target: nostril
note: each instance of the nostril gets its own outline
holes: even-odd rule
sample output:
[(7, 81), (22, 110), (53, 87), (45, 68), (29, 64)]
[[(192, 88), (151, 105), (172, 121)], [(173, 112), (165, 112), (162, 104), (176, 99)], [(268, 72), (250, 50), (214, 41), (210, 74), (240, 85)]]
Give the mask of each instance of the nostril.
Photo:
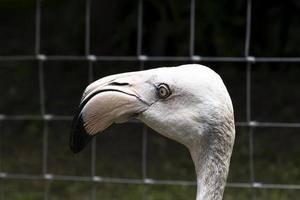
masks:
[(109, 84), (109, 85), (116, 86), (122, 86), (131, 85), (129, 83), (125, 83), (124, 81), (124, 83), (118, 82), (112, 82), (110, 83)]

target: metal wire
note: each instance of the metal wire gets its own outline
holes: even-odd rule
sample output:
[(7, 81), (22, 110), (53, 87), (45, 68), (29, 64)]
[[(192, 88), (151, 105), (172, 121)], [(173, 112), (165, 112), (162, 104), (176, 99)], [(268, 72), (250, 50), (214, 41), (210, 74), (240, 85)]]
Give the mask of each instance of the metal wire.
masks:
[[(15, 180), (37, 180), (60, 181), (72, 181), (102, 183), (126, 184), (133, 184), (156, 185), (168, 185), (191, 186), (196, 186), (196, 181), (174, 180), (162, 180), (146, 178), (146, 179), (121, 178), (106, 177), (96, 176), (67, 176), (50, 174), (40, 175), (16, 174), (0, 173), (0, 179)], [(255, 182), (251, 183), (233, 182), (228, 182), (225, 187), (232, 188), (260, 188), (267, 189), (296, 190), (300, 190), (300, 185), (292, 184), (274, 184)]]
[[(196, 182), (192, 181), (178, 180), (159, 180), (149, 178), (147, 172), (147, 150), (148, 146), (147, 135), (148, 130), (146, 126), (143, 126), (141, 146), (142, 156), (141, 160), (142, 172), (142, 176), (140, 179), (120, 178), (104, 177), (96, 176), (96, 141), (92, 140), (91, 157), (91, 176), (69, 176), (49, 174), (47, 169), (48, 163), (48, 123), (51, 121), (71, 121), (73, 116), (63, 115), (54, 115), (47, 113), (45, 105), (46, 97), (45, 92), (44, 67), (44, 63), (48, 61), (88, 61), (88, 78), (89, 82), (93, 81), (94, 74), (93, 69), (93, 63), (99, 61), (138, 61), (140, 64), (140, 70), (143, 70), (145, 63), (149, 62), (162, 61), (204, 62), (237, 62), (246, 64), (246, 121), (236, 123), (236, 127), (248, 127), (249, 141), (249, 165), (250, 173), (249, 182), (246, 183), (232, 182), (227, 183), (226, 187), (233, 188), (252, 188), (252, 198), (255, 199), (254, 188), (292, 190), (300, 190), (300, 185), (290, 184), (272, 184), (260, 183), (255, 181), (254, 160), (253, 152), (254, 148), (253, 141), (253, 128), (268, 127), (295, 128), (300, 128), (300, 123), (270, 122), (263, 122), (253, 121), (251, 117), (251, 72), (253, 63), (300, 63), (300, 57), (257, 57), (249, 55), (251, 42), (251, 34), (252, 0), (247, 1), (245, 32), (245, 45), (244, 56), (236, 57), (214, 57), (195, 55), (194, 49), (195, 41), (195, 15), (196, 9), (195, 4), (195, 0), (190, 0), (190, 21), (189, 56), (149, 56), (143, 54), (143, 0), (138, 0), (137, 11), (137, 33), (136, 56), (112, 56), (90, 55), (90, 28), (91, 8), (92, 0), (86, 0), (85, 11), (85, 55), (44, 55), (40, 53), (41, 23), (41, 8), (42, 0), (36, 0), (35, 39), (35, 51), (33, 55), (18, 55), (0, 56), (0, 61), (38, 61), (39, 69), (40, 114), (36, 115), (10, 115), (0, 114), (0, 128), (3, 121), (43, 121), (43, 150), (42, 170), (41, 174), (34, 175), (28, 174), (13, 174), (0, 171), (0, 180), (6, 180), (10, 179), (21, 180), (45, 180), (44, 197), (45, 200), (49, 199), (49, 189), (52, 181), (65, 181), (124, 184), (161, 185), (168, 185), (195, 186)], [(2, 159), (1, 145), (4, 144), (0, 133), (0, 169), (1, 171)], [(96, 187), (91, 188), (91, 199), (96, 200)], [(128, 123), (141, 123), (133, 120)], [(144, 197), (148, 194), (144, 191)]]
[(189, 53), (190, 57), (193, 57), (194, 55), (194, 51), (195, 35), (195, 0), (191, 0), (190, 5), (191, 3), (190, 8), (190, 46), (189, 46), (190, 48)]
[[(43, 115), (0, 115), (0, 125), (2, 121), (46, 121), (44, 122), (53, 121), (71, 121), (73, 117), (72, 116), (68, 116), (50, 115), (47, 114)], [(236, 127), (267, 128), (300, 128), (300, 123), (295, 123), (273, 122), (266, 122), (250, 121), (248, 122), (236, 122)], [(143, 155), (142, 160), (142, 170), (143, 178), (147, 177), (146, 173), (147, 163), (146, 165), (147, 145), (147, 129), (145, 126), (143, 131), (142, 148)], [(93, 150), (92, 157), (92, 166), (94, 166), (92, 170), (92, 175), (95, 175), (95, 166), (96, 159), (95, 150)], [(130, 120), (130, 121), (126, 123), (142, 123), (136, 120)], [(97, 148), (96, 147), (93, 141), (92, 144), (92, 149), (93, 149)], [(0, 152), (0, 157), (1, 159), (1, 150)], [(276, 135), (276, 132), (272, 133)], [(1, 163), (2, 160), (0, 159), (0, 163)], [(1, 144), (1, 140), (0, 140), (0, 146)]]
[[(253, 127), (249, 125), (248, 129), (248, 133), (249, 155), (249, 160), (250, 182), (252, 187), (251, 188), (251, 196), (252, 200), (256, 200), (256, 193), (254, 189), (253, 184), (255, 181), (254, 160), (254, 156), (253, 131)], [(251, 89), (252, 81), (251, 83), (252, 67), (252, 62), (248, 62), (246, 64), (246, 115), (246, 119), (249, 124), (251, 121)], [(245, 57), (249, 58), (250, 47), (251, 31), (251, 24), (252, 12), (251, 14), (252, 6), (252, 0), (247, 0), (247, 4), (246, 25), (246, 30), (245, 47), (245, 51), (244, 53)], [(253, 62), (253, 58), (252, 57), (250, 60), (252, 59)]]
[(19, 61), (38, 60), (42, 59), (52, 61), (88, 61), (92, 59), (94, 61), (142, 61), (146, 62), (159, 61), (173, 61), (196, 62), (230, 62), (235, 63), (233, 62), (250, 63), (300, 63), (300, 57), (257, 57), (253, 56), (235, 57), (215, 57), (199, 56), (195, 55), (191, 57), (181, 56), (149, 56), (145, 55), (139, 56), (98, 56), (94, 55), (84, 56), (52, 55), (42, 55), (38, 56), (32, 55), (15, 55), (13, 56), (0, 56), (0, 61)]
[(40, 35), (41, 27), (41, 0), (36, 0), (36, 16), (35, 33), (35, 54), (38, 55), (40, 54), (40, 41), (41, 33)]
[[(61, 115), (53, 115), (49, 114), (41, 115), (8, 115), (0, 114), (0, 122), (3, 121), (71, 121), (73, 118), (73, 116)], [(246, 121), (244, 122), (236, 122), (236, 127), (248, 127), (275, 128), (280, 128), (278, 127), (285, 128), (300, 128), (300, 123), (279, 122), (268, 122), (250, 121)], [(126, 123), (142, 123), (136, 120), (131, 120)]]

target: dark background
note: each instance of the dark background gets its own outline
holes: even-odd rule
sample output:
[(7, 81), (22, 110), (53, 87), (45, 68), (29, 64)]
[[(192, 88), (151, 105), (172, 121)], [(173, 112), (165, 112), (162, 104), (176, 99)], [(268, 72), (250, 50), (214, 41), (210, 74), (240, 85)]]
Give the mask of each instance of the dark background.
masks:
[[(73, 155), (68, 148), (68, 140), (71, 118), (77, 107), (82, 93), (89, 82), (110, 74), (166, 66), (174, 66), (187, 63), (196, 63), (190, 59), (190, 1), (178, 0), (143, 0), (142, 33), (138, 30), (139, 9), (139, 1), (127, 0), (91, 1), (88, 24), (87, 19), (86, 1), (81, 0), (75, 1), (43, 0), (40, 5), (40, 21), (36, 21), (38, 5), (35, 0), (0, 0), (0, 172), (8, 176), (0, 178), (0, 199), (27, 200), (48, 198), (52, 200), (61, 199), (142, 199), (152, 200), (169, 199), (183, 200), (195, 198), (196, 187), (183, 185), (127, 184), (104, 182), (80, 181), (75, 178), (95, 176), (129, 179), (181, 180), (194, 181), (195, 175), (193, 165), (187, 150), (182, 146), (159, 135), (137, 123), (114, 125), (97, 137), (95, 142), (78, 155)], [(252, 1), (249, 48), (245, 47), (247, 18), (247, 1), (233, 0), (195, 1), (194, 54), (208, 59), (199, 63), (209, 66), (221, 75), (233, 99), (237, 124), (237, 133), (228, 182), (246, 184), (254, 182), (269, 184), (300, 185), (300, 137), (299, 126), (300, 118), (300, 4), (298, 0)], [(300, 189), (270, 189), (250, 187), (244, 187), (227, 187), (223, 199), (261, 199), (284, 200), (299, 199)], [(207, 57), (239, 57), (241, 62), (234, 62), (232, 58), (227, 62), (217, 61)], [(51, 180), (44, 179), (45, 174), (69, 176), (66, 180), (55, 179)], [(270, 126), (265, 125), (254, 127), (247, 126), (249, 121), (270, 122)], [(258, 62), (247, 63), (245, 56), (254, 56)], [(87, 59), (86, 55), (96, 55), (98, 59), (94, 62)], [(147, 150), (144, 158), (142, 148), (145, 137)], [(46, 55), (46, 60), (35, 59), (37, 54)], [(149, 60), (142, 61), (137, 58), (141, 55), (149, 56)], [(292, 63), (290, 57), (297, 57)], [(53, 117), (47, 120), (44, 115)], [(147, 163), (142, 164), (143, 157)], [(268, 62), (265, 58), (271, 58)]]

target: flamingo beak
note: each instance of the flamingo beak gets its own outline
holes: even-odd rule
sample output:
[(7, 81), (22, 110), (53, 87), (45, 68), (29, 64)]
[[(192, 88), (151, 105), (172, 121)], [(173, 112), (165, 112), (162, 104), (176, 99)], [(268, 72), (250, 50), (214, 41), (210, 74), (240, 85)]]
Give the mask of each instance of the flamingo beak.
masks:
[(135, 88), (128, 83), (112, 82), (97, 84), (101, 86), (95, 86), (96, 82), (88, 86), (79, 107), (78, 111), (73, 118), (69, 142), (70, 148), (73, 153), (77, 153), (81, 151), (97, 133), (102, 132), (112, 124), (125, 122), (146, 110), (148, 105), (137, 93)]

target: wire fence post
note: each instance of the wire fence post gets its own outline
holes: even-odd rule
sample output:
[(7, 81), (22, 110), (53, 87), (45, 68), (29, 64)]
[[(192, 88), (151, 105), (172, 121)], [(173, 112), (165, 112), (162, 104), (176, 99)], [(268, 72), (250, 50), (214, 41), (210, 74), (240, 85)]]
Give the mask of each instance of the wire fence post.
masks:
[(45, 177), (49, 177), (47, 175), (48, 168), (47, 170), (48, 164), (48, 121), (49, 117), (46, 115), (45, 96), (45, 90), (44, 69), (44, 61), (46, 60), (46, 56), (41, 54), (40, 52), (41, 34), (41, 18), (42, 0), (36, 0), (36, 15), (35, 34), (35, 55), (37, 59), (39, 72), (39, 78), (40, 108), (41, 116), (43, 116), (43, 140), (42, 147), (43, 145), (42, 164), (42, 173), (45, 178), (44, 187), (44, 200), (49, 200), (50, 181)]
[[(143, 70), (144, 68), (144, 62), (147, 57), (143, 55), (143, 6), (143, 0), (138, 0), (138, 5), (137, 9), (138, 13), (137, 20), (137, 49), (136, 47), (137, 55), (137, 59), (138, 57), (140, 67), (139, 70)], [(147, 150), (148, 146), (147, 139), (148, 130), (146, 126), (144, 125), (143, 124), (142, 135), (141, 147), (142, 155), (141, 164), (142, 172), (142, 176), (143, 182), (145, 182), (147, 178)], [(144, 187), (141, 199), (146, 200), (147, 198), (147, 189), (148, 188)]]
[(254, 148), (253, 129), (251, 119), (252, 121), (251, 114), (251, 91), (252, 81), (251, 83), (252, 62), (254, 61), (250, 55), (249, 56), (250, 50), (251, 35), (252, 7), (252, 0), (247, 0), (246, 21), (246, 28), (245, 49), (245, 56), (248, 61), (246, 65), (246, 119), (249, 126), (248, 128), (249, 140), (249, 159), (250, 181), (252, 186), (251, 189), (251, 196), (252, 200), (256, 200), (256, 195), (255, 188), (253, 187), (255, 184), (255, 180), (254, 159)]

